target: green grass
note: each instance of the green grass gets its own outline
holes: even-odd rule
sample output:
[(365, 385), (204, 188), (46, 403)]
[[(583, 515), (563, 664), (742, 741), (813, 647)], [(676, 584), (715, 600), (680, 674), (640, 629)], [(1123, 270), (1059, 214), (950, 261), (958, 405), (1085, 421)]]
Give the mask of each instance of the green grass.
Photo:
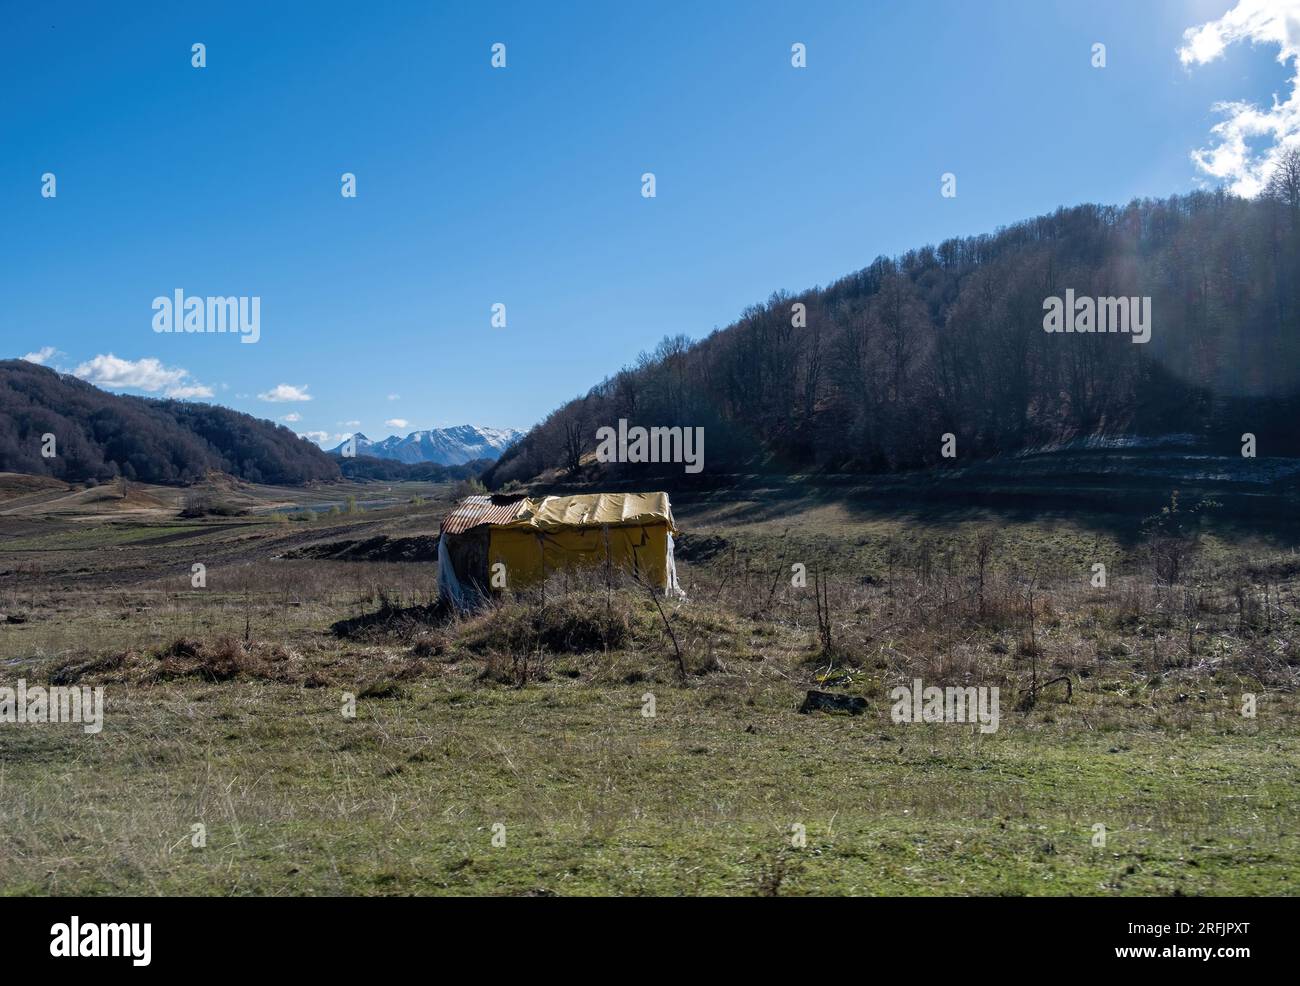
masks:
[[(708, 544), (721, 550), (681, 566), (691, 602), (668, 608), (692, 673), (682, 684), (657, 611), (643, 595), (614, 596), (628, 617), (622, 648), (606, 654), (581, 624), (582, 598), (553, 596), (544, 621), (523, 602), (466, 622), (371, 639), (336, 639), (326, 629), (336, 620), (374, 610), (381, 598), (427, 603), (433, 584), (432, 565), (276, 559), (309, 525), (129, 522), (82, 530), (69, 520), (12, 522), (21, 542), (0, 542), (0, 609), (28, 620), (0, 626), (0, 685), (22, 675), (35, 684), (60, 664), (131, 653), (118, 669), (84, 681), (106, 687), (106, 728), (0, 725), (0, 894), (920, 894), (1243, 895), (1300, 893), (1300, 700), (1294, 687), (1300, 636), (1300, 578), (1291, 548), (1220, 529), (1203, 540), (1190, 645), (1181, 587), (1158, 591), (1125, 532), (1085, 516), (1014, 521), (978, 511), (917, 517), (813, 500), (768, 504), (731, 501), (680, 505), (683, 555)], [(1003, 686), (1001, 730), (890, 722), (887, 688), (915, 674)], [(218, 685), (193, 676), (156, 681), (157, 653), (182, 635), (214, 648), (248, 628), (264, 666)], [(1044, 572), (1033, 628), (1041, 676), (1071, 675), (1074, 700), (1062, 702), (1058, 685), (1028, 713), (1014, 710), (1028, 677), (1022, 575), (1036, 566)], [(436, 531), (437, 504), (316, 522), (318, 539)], [(860, 718), (797, 714), (803, 696), (833, 664), (837, 685), (870, 701)], [(784, 577), (794, 561), (832, 582), (835, 652), (820, 651), (813, 598)], [(987, 614), (973, 611), (971, 545), (982, 530), (998, 529)], [(1242, 579), (1267, 616), (1242, 631), (1234, 598)], [(539, 663), (524, 687), (513, 687), (513, 658), (526, 651)], [(1107, 562), (1112, 587), (1094, 592), (1086, 583), (1092, 561)], [(1242, 692), (1262, 695), (1257, 719), (1239, 715)], [(208, 564), (208, 588), (189, 587), (194, 560)], [(355, 720), (340, 714), (344, 691), (359, 695)], [(151, 544), (151, 538), (198, 530), (203, 538)], [(905, 554), (888, 586), (890, 545)], [(194, 824), (206, 825), (206, 848), (190, 845)], [(657, 716), (642, 716), (644, 693), (654, 694)], [(791, 844), (794, 824), (806, 827), (806, 846)], [(1106, 846), (1093, 846), (1096, 824), (1107, 828)], [(936, 575), (917, 574), (924, 555)]]
[(81, 550), (127, 546), (154, 538), (185, 533), (197, 535), (210, 534), (215, 529), (213, 525), (183, 524), (132, 525), (116, 523), (108, 524), (87, 525), (78, 529), (61, 529), (27, 537), (9, 539), (5, 545), (5, 551), (43, 551)]
[[(467, 688), (457, 680), (403, 685), (397, 698), (360, 699), (355, 720), (340, 715), (340, 691), (258, 683), (180, 684), (130, 691), (110, 688), (106, 729), (96, 738), (72, 726), (1, 727), (0, 886), (8, 894), (389, 894), (393, 893), (796, 894), (1294, 894), (1300, 836), (1292, 823), (1300, 807), (1293, 769), (1300, 751), (1291, 700), (1283, 698), (1244, 721), (1227, 693), (1202, 702), (1123, 708), (1100, 692), (1076, 692), (1075, 704), (1044, 705), (1027, 717), (1006, 715), (999, 733), (983, 737), (965, 726), (893, 725), (882, 702), (858, 719), (797, 715), (798, 689), (764, 686), (740, 692), (705, 686)], [(189, 844), (194, 823), (207, 826), (207, 848)], [(646, 689), (657, 696), (655, 719), (640, 714)], [(1097, 822), (1109, 830), (1104, 850), (1091, 845)], [(806, 847), (791, 845), (794, 823), (806, 826)], [(505, 847), (491, 845), (497, 823), (505, 826)]]

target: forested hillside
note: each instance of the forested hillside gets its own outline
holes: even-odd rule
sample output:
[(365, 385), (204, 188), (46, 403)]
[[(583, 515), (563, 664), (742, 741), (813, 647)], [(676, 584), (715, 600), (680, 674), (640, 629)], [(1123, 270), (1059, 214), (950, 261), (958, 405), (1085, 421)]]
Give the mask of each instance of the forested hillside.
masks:
[[(494, 486), (556, 468), (571, 470), (597, 445), (596, 429), (604, 425), (704, 426), (706, 473), (750, 468), (885, 471), (939, 463), (942, 434), (952, 432), (964, 460), (1098, 434), (1194, 433), (1218, 448), (1238, 447), (1243, 431), (1257, 434), (1261, 455), (1296, 454), (1300, 372), (1300, 154), (1291, 154), (1263, 197), (1249, 201), (1221, 193), (1199, 193), (1117, 207), (1082, 205), (1016, 224), (992, 234), (953, 240), (877, 261), (853, 275), (797, 295), (778, 294), (744, 312), (738, 321), (694, 344), (684, 335), (670, 335), (652, 352), (554, 412), (484, 476)], [(1045, 333), (1044, 301), (1071, 288), (1077, 296), (1151, 297), (1151, 341), (1137, 345), (1129, 334)], [(635, 469), (681, 473), (681, 466), (639, 466)], [(796, 314), (796, 302), (807, 307), (803, 326)]]
[[(219, 406), (171, 400), (159, 400), (111, 394), (73, 377), (21, 360), (0, 361), (0, 471), (48, 475), (67, 481), (106, 480), (120, 475), (143, 482), (184, 483), (201, 479), (208, 470), (219, 470), (256, 483), (289, 484), (338, 479), (341, 474), (335, 460), (285, 427)], [(43, 435), (53, 435), (55, 456), (42, 456)]]

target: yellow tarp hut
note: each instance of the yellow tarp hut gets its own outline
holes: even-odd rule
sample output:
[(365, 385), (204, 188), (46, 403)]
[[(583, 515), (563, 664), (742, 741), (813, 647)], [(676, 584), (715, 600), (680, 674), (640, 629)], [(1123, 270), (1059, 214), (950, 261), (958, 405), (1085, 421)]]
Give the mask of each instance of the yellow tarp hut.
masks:
[(609, 493), (533, 498), (478, 495), (467, 497), (442, 520), (438, 550), (440, 594), (460, 607), (469, 606), (488, 593), (537, 586), (554, 572), (580, 569), (599, 570), (608, 565), (629, 572), (668, 595), (679, 595), (673, 552), (673, 535), (677, 532), (666, 492)]

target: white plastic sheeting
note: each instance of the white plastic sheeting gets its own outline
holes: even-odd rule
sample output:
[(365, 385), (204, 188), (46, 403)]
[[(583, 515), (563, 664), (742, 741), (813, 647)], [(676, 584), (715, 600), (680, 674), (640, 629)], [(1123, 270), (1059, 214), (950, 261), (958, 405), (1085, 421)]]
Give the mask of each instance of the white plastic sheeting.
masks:
[(675, 596), (680, 599), (685, 599), (687, 594), (679, 587), (675, 565), (674, 541), (671, 531), (667, 535), (667, 557), (666, 561), (667, 581), (665, 588), (665, 596)]
[(458, 610), (467, 610), (470, 606), (470, 601), (468, 595), (456, 575), (446, 543), (447, 535), (442, 534), (439, 539), (437, 552), (438, 558), (438, 584), (440, 597), (448, 599)]

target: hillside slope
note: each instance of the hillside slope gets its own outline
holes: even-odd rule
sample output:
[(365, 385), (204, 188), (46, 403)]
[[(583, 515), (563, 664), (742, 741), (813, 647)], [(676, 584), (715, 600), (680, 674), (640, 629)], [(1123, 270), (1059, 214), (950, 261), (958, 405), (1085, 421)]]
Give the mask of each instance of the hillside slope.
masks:
[[(1300, 453), (1300, 438), (1293, 426), (1300, 403), (1300, 184), (1287, 192), (1249, 201), (1221, 193), (1200, 193), (1115, 207), (1084, 205), (1025, 221), (990, 235), (951, 240), (877, 261), (853, 275), (797, 295), (778, 293), (699, 342), (677, 335), (555, 412), (521, 439), (484, 478), (492, 486), (553, 470), (627, 477), (684, 475), (681, 464), (590, 465), (601, 426), (633, 425), (704, 428), (704, 476), (755, 470), (885, 472), (943, 463), (943, 435), (952, 433), (959, 462), (1095, 436), (1191, 433), (1219, 453), (1239, 452), (1243, 433), (1255, 434), (1260, 456)], [(1047, 304), (1072, 296), (1136, 298), (1150, 312), (1149, 341), (1136, 344), (1134, 333), (1045, 332)]]
[[(144, 482), (169, 484), (194, 482), (213, 469), (254, 482), (292, 485), (340, 478), (338, 466), (329, 456), (285, 427), (219, 406), (172, 400), (157, 400), (109, 393), (68, 375), (19, 360), (0, 361), (0, 471), (50, 476), (67, 481), (106, 480), (120, 476)], [(54, 435), (53, 457), (42, 456), (45, 435)]]

